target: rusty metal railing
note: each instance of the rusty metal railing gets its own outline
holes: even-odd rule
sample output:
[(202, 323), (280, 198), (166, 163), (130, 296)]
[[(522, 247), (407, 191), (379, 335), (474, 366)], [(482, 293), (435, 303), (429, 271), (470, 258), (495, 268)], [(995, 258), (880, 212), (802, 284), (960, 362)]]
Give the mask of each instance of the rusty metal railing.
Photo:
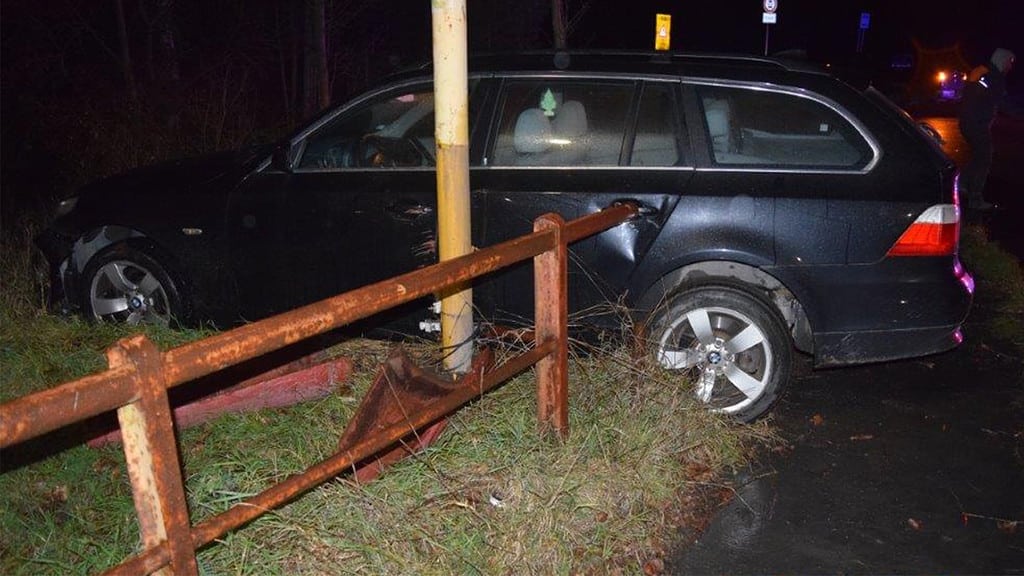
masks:
[[(117, 411), (144, 551), (110, 570), (107, 574), (198, 574), (195, 551), (236, 528), (281, 505), (439, 420), (515, 375), (536, 364), (538, 387), (538, 421), (542, 430), (563, 438), (568, 434), (567, 365), (567, 245), (621, 223), (638, 214), (635, 205), (621, 204), (567, 223), (557, 215), (547, 214), (535, 220), (533, 233), (466, 255), (327, 299), (164, 352), (142, 335), (121, 340), (107, 351), (108, 370), (0, 405), (0, 448), (5, 448), (106, 412)], [(400, 420), (352, 442), (333, 456), (194, 526), (190, 523), (167, 390), (176, 386), (458, 284), (531, 258), (535, 261), (535, 345), (491, 371), (472, 374), (464, 385), (453, 386), (447, 395)]]

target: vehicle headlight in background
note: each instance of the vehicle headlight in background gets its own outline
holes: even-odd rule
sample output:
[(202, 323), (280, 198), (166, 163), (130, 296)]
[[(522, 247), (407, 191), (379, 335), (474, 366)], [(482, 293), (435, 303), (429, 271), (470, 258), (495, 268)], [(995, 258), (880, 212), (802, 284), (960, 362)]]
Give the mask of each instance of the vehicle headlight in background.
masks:
[(76, 205), (78, 200), (78, 196), (74, 196), (64, 199), (59, 202), (56, 210), (56, 214), (58, 217), (63, 216), (69, 213), (74, 209)]

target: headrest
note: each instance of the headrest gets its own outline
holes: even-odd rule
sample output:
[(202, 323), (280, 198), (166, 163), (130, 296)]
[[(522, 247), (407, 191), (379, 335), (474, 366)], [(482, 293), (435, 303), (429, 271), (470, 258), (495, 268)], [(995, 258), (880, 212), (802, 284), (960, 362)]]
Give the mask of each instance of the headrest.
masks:
[(575, 100), (571, 100), (564, 103), (560, 108), (552, 123), (555, 134), (560, 137), (565, 138), (571, 138), (580, 136), (586, 133), (588, 129), (588, 124), (585, 109), (581, 102)]
[(728, 102), (723, 99), (710, 99), (704, 101), (705, 114), (709, 132), (712, 138), (729, 135), (729, 109)]
[(548, 150), (552, 136), (552, 129), (551, 122), (540, 108), (531, 108), (524, 111), (518, 116), (514, 130), (513, 143), (516, 152), (523, 154), (532, 154), (544, 152)]

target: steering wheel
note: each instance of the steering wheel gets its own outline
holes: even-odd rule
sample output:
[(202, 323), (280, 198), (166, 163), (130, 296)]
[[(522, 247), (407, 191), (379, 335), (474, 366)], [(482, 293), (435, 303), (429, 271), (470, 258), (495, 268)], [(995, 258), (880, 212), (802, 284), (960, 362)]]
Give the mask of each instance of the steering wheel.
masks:
[(377, 134), (367, 134), (360, 139), (356, 155), (360, 166), (369, 167), (396, 167), (419, 166), (423, 165), (425, 157), (421, 146), (415, 139), (390, 137)]

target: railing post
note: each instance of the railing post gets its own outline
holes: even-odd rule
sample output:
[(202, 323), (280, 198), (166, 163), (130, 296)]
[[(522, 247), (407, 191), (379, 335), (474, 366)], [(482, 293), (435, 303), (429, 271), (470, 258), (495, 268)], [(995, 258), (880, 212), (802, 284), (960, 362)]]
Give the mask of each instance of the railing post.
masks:
[(198, 575), (198, 570), (191, 535), (191, 528), (170, 408), (162, 368), (162, 355), (153, 343), (143, 335), (122, 340), (106, 352), (110, 369), (132, 364), (136, 372), (137, 400), (118, 409), (117, 413), (122, 432), (125, 455), (138, 519), (143, 547), (147, 549), (162, 545), (166, 540), (171, 564), (155, 573), (162, 575)]
[(538, 405), (538, 422), (542, 433), (553, 433), (563, 440), (567, 438), (569, 432), (568, 417), (568, 362), (567, 245), (564, 238), (565, 222), (558, 214), (544, 214), (534, 221), (534, 231), (552, 230), (556, 241), (554, 247), (534, 257), (536, 342), (552, 341), (556, 344), (554, 351), (540, 360), (536, 364)]

